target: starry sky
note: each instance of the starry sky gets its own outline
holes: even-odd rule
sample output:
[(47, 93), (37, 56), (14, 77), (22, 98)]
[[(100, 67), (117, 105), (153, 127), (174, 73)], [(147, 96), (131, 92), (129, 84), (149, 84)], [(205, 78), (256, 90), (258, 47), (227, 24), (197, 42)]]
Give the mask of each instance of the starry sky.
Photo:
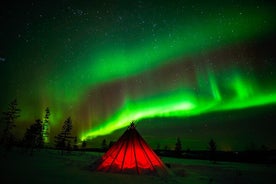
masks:
[(82, 140), (89, 139), (93, 141), (105, 137), (109, 140), (116, 139), (133, 119), (144, 138), (153, 146), (158, 143), (162, 146), (173, 147), (177, 136), (181, 138), (185, 148), (205, 149), (210, 138), (216, 139), (220, 150), (231, 150), (244, 149), (253, 143), (257, 146), (264, 144), (270, 148), (276, 148), (275, 124), (276, 88), (275, 33), (276, 29), (275, 14), (275, 4), (265, 1), (232, 1), (227, 3), (212, 1), (148, 1), (114, 0), (78, 1), (62, 0), (54, 3), (46, 1), (11, 2), (1, 6), (1, 41), (0, 60), (1, 84), (0, 111), (6, 111), (9, 102), (16, 97), (21, 111), (21, 116), (18, 120), (15, 132), (22, 137), (26, 128), (38, 118), (43, 118), (45, 108), (49, 107), (51, 112), (50, 121), (50, 141), (57, 134), (66, 118), (71, 116), (73, 121), (73, 133)]

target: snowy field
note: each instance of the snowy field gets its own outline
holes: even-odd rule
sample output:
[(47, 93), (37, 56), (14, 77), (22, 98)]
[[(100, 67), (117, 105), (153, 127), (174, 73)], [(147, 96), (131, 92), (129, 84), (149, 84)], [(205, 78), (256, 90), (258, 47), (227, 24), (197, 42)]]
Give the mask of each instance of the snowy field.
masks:
[(89, 170), (89, 165), (99, 158), (102, 154), (98, 153), (85, 152), (87, 153), (75, 152), (61, 156), (57, 151), (51, 150), (43, 150), (40, 152), (36, 152), (33, 157), (27, 155), (20, 150), (9, 152), (5, 157), (1, 152), (0, 164), (1, 174), (0, 183), (37, 183), (41, 184), (44, 183), (64, 183), (68, 184), (73, 183), (98, 183), (102, 184), (107, 183), (118, 183), (122, 184), (126, 183), (139, 184), (145, 183), (156, 184), (169, 183), (173, 184), (177, 183), (190, 184), (249, 184), (270, 183), (275, 180), (276, 172), (276, 165), (249, 164), (241, 163), (219, 162), (217, 164), (213, 164), (208, 161), (170, 158), (163, 157), (161, 158), (165, 163), (170, 164), (169, 170), (172, 174), (163, 177), (157, 176), (143, 176), (123, 174), (115, 174), (98, 172)]

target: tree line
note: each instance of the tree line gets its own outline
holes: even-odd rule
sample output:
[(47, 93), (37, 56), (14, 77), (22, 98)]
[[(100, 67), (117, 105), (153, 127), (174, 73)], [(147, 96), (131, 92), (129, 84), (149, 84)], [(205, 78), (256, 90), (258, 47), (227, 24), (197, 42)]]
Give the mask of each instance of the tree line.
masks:
[[(18, 106), (18, 101), (15, 99), (9, 103), (7, 110), (2, 113), (1, 122), (1, 127), (2, 129), (0, 139), (0, 144), (2, 148), (6, 151), (10, 150), (13, 146), (18, 145), (24, 147), (27, 152), (32, 155), (35, 150), (39, 150), (45, 146), (49, 141), (50, 117), (51, 114), (48, 106), (45, 110), (45, 116), (41, 119), (36, 119), (33, 124), (30, 125), (26, 130), (22, 139), (23, 140), (16, 140), (16, 136), (13, 134), (13, 130), (16, 126), (16, 121), (20, 116), (21, 111)], [(55, 147), (61, 150), (61, 154), (63, 154), (65, 150), (69, 151), (73, 148), (76, 148), (77, 144), (77, 137), (72, 135), (72, 130), (73, 126), (71, 117), (68, 117), (64, 122), (62, 127), (59, 133), (54, 138)]]

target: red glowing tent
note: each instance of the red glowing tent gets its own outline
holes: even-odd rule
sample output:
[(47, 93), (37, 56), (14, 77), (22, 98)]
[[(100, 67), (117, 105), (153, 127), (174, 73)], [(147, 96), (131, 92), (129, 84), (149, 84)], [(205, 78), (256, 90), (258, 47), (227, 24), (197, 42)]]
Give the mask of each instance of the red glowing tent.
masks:
[(137, 131), (133, 123), (132, 123), (115, 144), (102, 156), (101, 162), (97, 168), (97, 171), (111, 172), (120, 173), (125, 173), (146, 174), (155, 174), (162, 175), (167, 174), (167, 168), (160, 159), (140, 135)]

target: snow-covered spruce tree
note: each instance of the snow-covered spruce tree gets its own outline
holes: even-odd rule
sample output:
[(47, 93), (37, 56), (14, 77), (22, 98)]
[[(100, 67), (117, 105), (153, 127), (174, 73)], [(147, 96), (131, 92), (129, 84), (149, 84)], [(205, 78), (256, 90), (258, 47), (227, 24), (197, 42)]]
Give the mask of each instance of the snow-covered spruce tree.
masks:
[(49, 141), (49, 133), (50, 123), (49, 125), (50, 110), (48, 106), (45, 110), (45, 114), (42, 125), (42, 135), (44, 142), (44, 143), (48, 143)]

